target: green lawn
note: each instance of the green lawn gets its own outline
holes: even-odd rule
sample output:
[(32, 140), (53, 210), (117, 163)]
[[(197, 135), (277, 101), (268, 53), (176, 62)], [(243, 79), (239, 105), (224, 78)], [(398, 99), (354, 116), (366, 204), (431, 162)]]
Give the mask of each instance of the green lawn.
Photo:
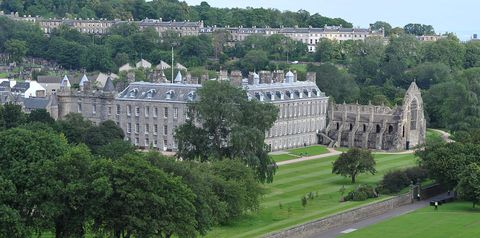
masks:
[(289, 153), (292, 154), (300, 156), (312, 156), (317, 155), (324, 154), (329, 152), (327, 148), (325, 146), (321, 146), (319, 145), (317, 146), (310, 146), (302, 148), (299, 148), (288, 150)]
[(277, 154), (275, 155), (270, 155), (275, 162), (279, 162), (283, 161), (290, 160), (298, 158), (298, 156), (290, 154)]
[(440, 133), (431, 129), (427, 129), (426, 134), (426, 142), (429, 143), (433, 143), (442, 142), (443, 140)]
[(383, 237), (387, 233), (389, 238), (407, 238), (411, 237), (432, 238), (440, 238), (444, 237), (453, 238), (469, 238), (480, 237), (480, 208), (473, 209), (471, 203), (461, 202), (457, 202), (442, 205), (436, 212), (432, 207), (427, 207), (399, 217), (394, 218), (342, 236), (342, 238), (362, 238)]
[[(266, 191), (259, 211), (242, 217), (232, 224), (216, 228), (207, 235), (207, 237), (258, 237), (274, 231), (276, 231), (323, 217), (367, 203), (373, 202), (374, 200), (359, 202), (350, 202), (340, 203), (338, 202), (340, 195), (338, 191), (344, 184), (347, 191), (352, 189), (354, 186), (350, 184), (350, 179), (331, 174), (331, 166), (336, 157), (322, 158), (324, 159), (313, 160), (282, 166), (279, 167), (273, 183), (265, 186)], [(385, 172), (394, 169), (409, 167), (415, 165), (415, 160), (412, 154), (402, 155), (393, 155), (379, 154), (374, 156), (377, 162), (376, 168), (379, 172), (375, 175), (367, 175), (363, 174), (358, 177), (358, 184), (376, 184), (382, 177)], [(318, 197), (311, 200), (310, 199), (305, 209), (301, 205), (301, 197), (311, 192), (315, 194), (318, 193)], [(382, 197), (378, 199), (383, 199), (387, 197)]]
[(295, 71), (299, 72), (305, 72), (306, 74), (307, 70), (307, 65), (305, 64), (291, 64), (287, 67), (289, 67), (291, 71), (297, 70)]

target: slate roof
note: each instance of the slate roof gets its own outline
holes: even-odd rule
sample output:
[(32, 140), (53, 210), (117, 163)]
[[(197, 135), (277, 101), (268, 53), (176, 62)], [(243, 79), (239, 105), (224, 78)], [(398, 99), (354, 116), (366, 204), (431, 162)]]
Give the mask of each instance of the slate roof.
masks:
[[(187, 84), (177, 83), (173, 84), (169, 83), (158, 83), (136, 82), (131, 84), (117, 96), (117, 100), (134, 100), (172, 102), (186, 102), (193, 101), (197, 99), (196, 91), (202, 86), (198, 84)], [(310, 98), (326, 98), (325, 94), (320, 90), (314, 82), (296, 81), (298, 82), (288, 83), (258, 84), (254, 85), (244, 85), (244, 89), (248, 92), (246, 96), (250, 99), (255, 99), (267, 102), (272, 102), (304, 99), (306, 100)]]
[(48, 106), (50, 99), (48, 98), (25, 98), (24, 100), (23, 98), (23, 103), (24, 107), (31, 110), (38, 109), (46, 109), (47, 105)]
[(117, 100), (134, 100), (151, 101), (174, 102), (187, 102), (195, 100), (197, 99), (196, 93), (197, 89), (202, 86), (198, 84), (181, 84), (161, 83), (133, 82), (123, 91), (117, 96)]
[(13, 92), (19, 93), (23, 93), (30, 88), (30, 83), (28, 82), (17, 82), (13, 88), (10, 90)]
[(60, 84), (63, 78), (64, 77), (56, 76), (39, 76), (37, 77), (37, 81), (38, 83), (49, 84)]

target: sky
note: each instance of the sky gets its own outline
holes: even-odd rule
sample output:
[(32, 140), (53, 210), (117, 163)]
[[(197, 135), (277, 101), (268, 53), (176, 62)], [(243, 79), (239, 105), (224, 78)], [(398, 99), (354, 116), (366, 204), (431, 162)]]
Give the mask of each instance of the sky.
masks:
[[(475, 33), (480, 33), (480, 0), (397, 0), (393, 1), (389, 0), (281, 0), (205, 0), (213, 7), (237, 7), (244, 8), (249, 6), (254, 7), (275, 8), (281, 10), (285, 10), (296, 11), (302, 9), (309, 11), (311, 14), (318, 13), (325, 16), (332, 17), (339, 17), (351, 22), (355, 26), (367, 28), (369, 24), (379, 20), (389, 22), (393, 27), (398, 26), (402, 27), (409, 23), (419, 23), (432, 25), (437, 33), (454, 32), (461, 40), (468, 40)], [(198, 5), (203, 0), (185, 0), (189, 5)]]

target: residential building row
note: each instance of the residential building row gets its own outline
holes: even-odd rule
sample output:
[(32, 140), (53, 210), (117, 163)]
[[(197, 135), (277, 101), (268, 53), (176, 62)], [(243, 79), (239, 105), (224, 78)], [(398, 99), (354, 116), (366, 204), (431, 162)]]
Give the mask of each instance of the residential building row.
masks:
[(128, 21), (99, 19), (47, 19), (39, 17), (25, 16), (22, 17), (17, 14), (8, 14), (7, 16), (17, 20), (22, 20), (37, 23), (45, 34), (49, 34), (55, 29), (64, 24), (84, 33), (101, 35), (107, 33), (111, 27), (121, 23), (129, 22), (133, 22), (137, 23), (140, 29), (152, 28), (161, 35), (167, 31), (174, 31), (183, 36), (195, 36), (201, 34), (211, 34), (217, 31), (223, 31), (228, 32), (228, 39), (230, 43), (233, 43), (245, 40), (248, 36), (255, 35), (259, 35), (268, 36), (276, 34), (280, 34), (304, 43), (308, 46), (308, 52), (315, 52), (317, 43), (323, 38), (340, 41), (353, 40), (364, 40), (369, 37), (384, 37), (384, 30), (373, 30), (369, 28), (345, 28), (341, 26), (327, 26), (320, 28), (316, 28), (310, 27), (306, 28), (292, 27), (282, 27), (278, 28), (266, 27), (261, 28), (253, 27), (248, 28), (244, 27), (228, 27), (205, 26), (203, 21), (194, 22), (186, 21), (164, 21), (161, 19), (146, 19), (139, 21)]

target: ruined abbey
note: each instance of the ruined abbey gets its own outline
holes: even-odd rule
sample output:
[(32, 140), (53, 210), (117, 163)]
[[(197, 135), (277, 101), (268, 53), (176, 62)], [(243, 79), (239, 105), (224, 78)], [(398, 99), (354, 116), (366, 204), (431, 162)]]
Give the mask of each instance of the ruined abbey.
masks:
[(426, 121), (424, 117), (424, 112), (423, 103), (420, 90), (413, 81), (406, 93), (402, 106), (397, 106), (393, 108), (382, 106), (350, 104), (331, 104), (328, 113), (328, 117), (329, 121), (325, 131), (320, 133), (319, 137), (320, 143), (335, 147), (355, 147), (390, 151), (407, 150), (412, 148), (425, 142), (426, 128)]

